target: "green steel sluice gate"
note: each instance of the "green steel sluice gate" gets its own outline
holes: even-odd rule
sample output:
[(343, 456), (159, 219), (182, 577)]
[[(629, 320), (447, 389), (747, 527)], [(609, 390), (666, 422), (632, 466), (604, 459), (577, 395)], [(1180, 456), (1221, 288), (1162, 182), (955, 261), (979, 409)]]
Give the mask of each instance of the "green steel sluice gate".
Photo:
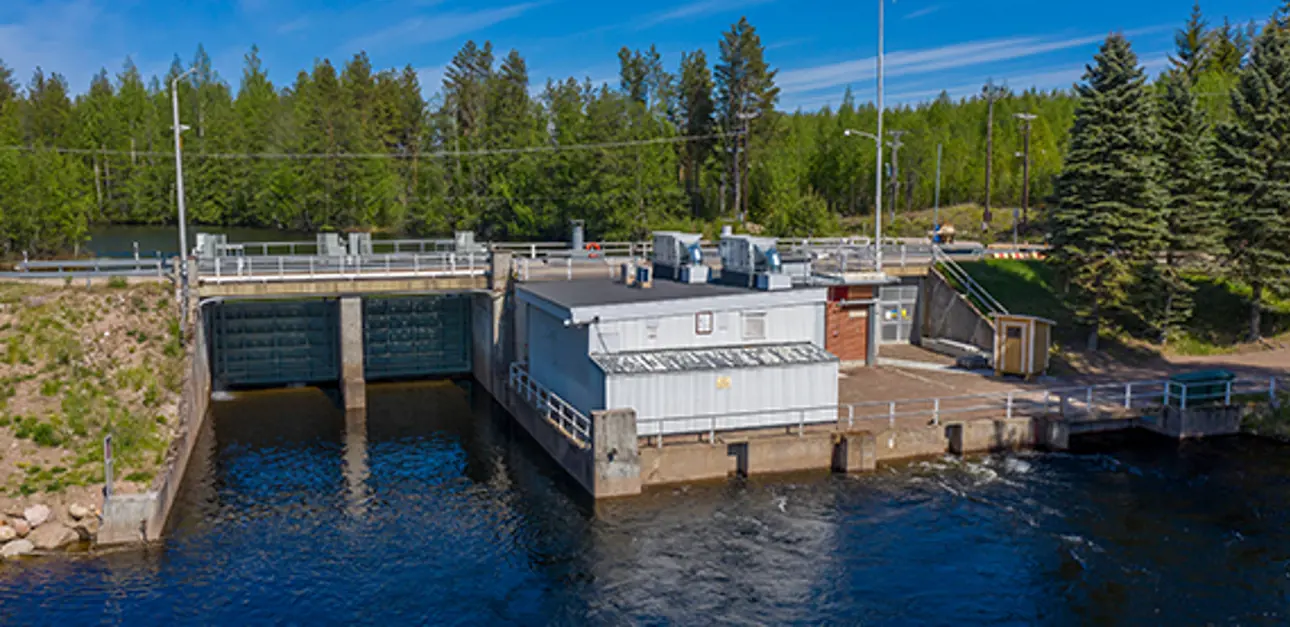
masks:
[[(244, 387), (266, 387), (337, 382), (340, 374), (339, 299), (263, 301), (225, 301), (206, 304), (204, 312), (213, 380), (217, 389)], [(367, 297), (363, 299), (363, 340), (364, 376), (369, 381), (455, 375), (472, 371), (470, 294), (430, 294), (409, 296)]]

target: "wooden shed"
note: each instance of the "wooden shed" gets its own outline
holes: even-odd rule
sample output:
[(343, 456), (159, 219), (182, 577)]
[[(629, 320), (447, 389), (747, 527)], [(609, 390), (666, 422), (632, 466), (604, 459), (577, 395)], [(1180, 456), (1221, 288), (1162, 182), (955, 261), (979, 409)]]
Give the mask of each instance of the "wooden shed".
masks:
[(1045, 373), (1049, 365), (1049, 352), (1054, 322), (1048, 319), (1032, 316), (1008, 314), (995, 314), (994, 368), (996, 375), (1011, 374), (1029, 377)]

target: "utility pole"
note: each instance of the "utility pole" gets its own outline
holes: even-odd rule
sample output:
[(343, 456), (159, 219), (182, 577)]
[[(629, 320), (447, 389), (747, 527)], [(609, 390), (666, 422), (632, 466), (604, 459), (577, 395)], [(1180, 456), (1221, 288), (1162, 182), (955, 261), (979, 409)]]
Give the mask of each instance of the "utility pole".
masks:
[(940, 224), (939, 219), (939, 203), (941, 187), (941, 173), (942, 153), (943, 145), (938, 143), (937, 147), (936, 168), (936, 176), (934, 200), (934, 216), (933, 229), (934, 233), (939, 231)]
[(900, 137), (908, 132), (903, 130), (892, 130), (887, 132), (892, 138), (890, 145), (892, 152), (891, 185), (892, 185), (891, 220), (894, 223), (899, 194), (899, 179), (898, 156), (899, 150), (904, 144)]
[[(735, 170), (734, 174), (735, 182), (735, 188), (734, 209), (739, 223), (744, 223), (747, 213), (747, 195), (743, 189), (747, 179), (748, 153), (748, 140), (750, 132), (750, 121), (760, 116), (760, 110), (747, 110), (747, 92), (741, 97), (740, 110), (736, 113), (736, 117), (741, 123), (741, 127), (735, 138)], [(741, 139), (743, 144), (742, 152), (740, 148)], [(741, 151), (743, 156), (741, 161)]]
[(1022, 203), (1022, 217), (1021, 221), (1023, 225), (1028, 225), (1029, 185), (1030, 155), (1030, 148), (1031, 126), (1033, 120), (1037, 118), (1036, 114), (1024, 113), (1018, 113), (1013, 116), (1022, 121), (1023, 130), (1023, 180)]
[(198, 69), (194, 67), (176, 77), (171, 81), (172, 99), (173, 130), (175, 149), (177, 207), (178, 211), (178, 225), (179, 251), (178, 262), (181, 314), (181, 336), (186, 328), (188, 314), (189, 296), (187, 265), (186, 213), (184, 183), (182, 164), (182, 145), (181, 134), (187, 127), (180, 125), (178, 91), (179, 82)]
[[(876, 92), (877, 124), (875, 139), (876, 149), (875, 185), (875, 270), (882, 272), (882, 202), (883, 136), (884, 96), (884, 34), (885, 0), (878, 0), (878, 48), (876, 62), (876, 72), (877, 88)], [(876, 360), (876, 352), (871, 351), (871, 362)], [(877, 329), (876, 325), (872, 325), (870, 330)]]
[(983, 215), (982, 232), (986, 231), (992, 219), (991, 203), (992, 183), (993, 135), (993, 110), (995, 101), (1003, 92), (1003, 88), (994, 84), (991, 78), (982, 89), (987, 101), (988, 114), (987, 119), (986, 155), (985, 170), (985, 199)]

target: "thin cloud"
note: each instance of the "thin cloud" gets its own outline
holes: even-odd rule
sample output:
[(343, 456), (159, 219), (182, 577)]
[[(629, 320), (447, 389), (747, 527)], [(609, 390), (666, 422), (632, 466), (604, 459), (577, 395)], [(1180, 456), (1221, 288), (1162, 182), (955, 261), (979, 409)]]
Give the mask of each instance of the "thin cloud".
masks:
[(731, 11), (767, 3), (775, 0), (698, 0), (647, 18), (639, 22), (638, 28), (647, 28), (668, 22), (703, 16), (722, 12)]
[(439, 42), (519, 17), (543, 3), (539, 2), (528, 2), (501, 7), (476, 11), (462, 11), (408, 18), (393, 26), (351, 39), (342, 46), (350, 50), (369, 50), (380, 47), (406, 46)]
[(312, 25), (312, 19), (308, 16), (303, 16), (281, 24), (276, 29), (277, 34), (289, 34), (303, 30)]
[(910, 12), (902, 17), (903, 20), (908, 20), (915, 19), (936, 13), (945, 7), (947, 5), (941, 4), (935, 4)]
[[(1014, 37), (961, 43), (929, 49), (893, 52), (885, 56), (885, 76), (895, 77), (928, 73), (937, 71), (1030, 57), (1061, 50), (1099, 43), (1105, 39), (1105, 34), (1060, 39), (1032, 36)], [(876, 72), (874, 56), (856, 60), (799, 69), (781, 71), (777, 82), (785, 94), (808, 92), (875, 79)], [(1159, 30), (1159, 26), (1125, 33), (1138, 34)]]

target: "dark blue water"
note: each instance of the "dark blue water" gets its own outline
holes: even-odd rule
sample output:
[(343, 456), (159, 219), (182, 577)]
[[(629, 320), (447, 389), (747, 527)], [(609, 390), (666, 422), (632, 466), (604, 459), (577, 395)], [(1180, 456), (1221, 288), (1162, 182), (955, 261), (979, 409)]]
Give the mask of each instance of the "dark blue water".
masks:
[(1239, 438), (1181, 445), (1146, 441), (1104, 441), (1100, 447), (1066, 455), (1021, 455), (911, 463), (856, 478), (813, 474), (652, 490), (642, 497), (589, 506), (482, 395), (443, 384), (372, 388), (365, 423), (349, 422), (321, 392), (305, 390), (248, 395), (220, 404), (183, 495), (178, 526), (164, 546), (138, 551), (0, 565), (0, 625), (109, 623), (133, 625), (212, 624), (891, 624), (895, 625), (1034, 624), (1286, 624), (1290, 603), (1290, 460), (1281, 446)]

